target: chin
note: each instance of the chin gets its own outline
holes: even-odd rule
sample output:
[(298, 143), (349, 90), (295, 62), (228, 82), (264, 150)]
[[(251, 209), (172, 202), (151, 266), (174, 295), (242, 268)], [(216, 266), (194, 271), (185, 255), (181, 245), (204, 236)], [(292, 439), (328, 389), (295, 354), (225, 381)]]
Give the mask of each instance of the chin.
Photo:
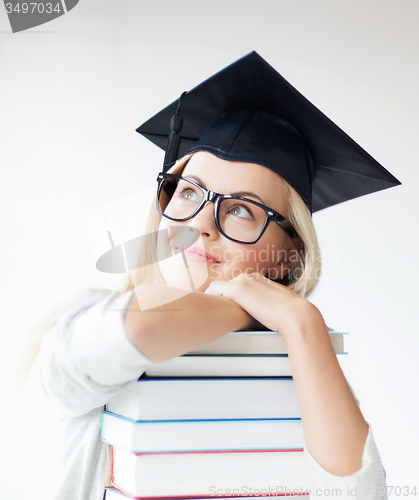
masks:
[(160, 271), (166, 284), (170, 286), (190, 291), (195, 291), (204, 292), (208, 287), (212, 280), (210, 279), (207, 266), (200, 263), (188, 262), (188, 269), (185, 265), (181, 254), (178, 254), (170, 258), (166, 259), (159, 262)]

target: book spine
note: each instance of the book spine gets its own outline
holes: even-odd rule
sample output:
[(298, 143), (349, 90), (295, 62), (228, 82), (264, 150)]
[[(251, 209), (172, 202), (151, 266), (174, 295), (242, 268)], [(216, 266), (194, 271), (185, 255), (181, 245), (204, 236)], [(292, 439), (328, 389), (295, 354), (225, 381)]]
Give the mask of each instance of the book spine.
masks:
[(115, 447), (111, 446), (111, 482), (113, 485), (114, 481), (114, 450), (113, 452), (114, 448)]

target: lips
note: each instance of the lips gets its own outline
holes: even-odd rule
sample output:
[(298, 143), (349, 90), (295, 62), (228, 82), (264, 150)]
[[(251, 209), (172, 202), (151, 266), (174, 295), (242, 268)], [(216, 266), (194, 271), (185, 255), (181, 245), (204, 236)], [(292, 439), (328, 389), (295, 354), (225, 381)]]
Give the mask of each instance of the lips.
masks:
[(215, 257), (199, 248), (195, 246), (191, 246), (193, 247), (174, 247), (178, 250), (183, 250), (187, 258), (191, 260), (211, 262), (215, 263), (219, 263), (219, 262)]

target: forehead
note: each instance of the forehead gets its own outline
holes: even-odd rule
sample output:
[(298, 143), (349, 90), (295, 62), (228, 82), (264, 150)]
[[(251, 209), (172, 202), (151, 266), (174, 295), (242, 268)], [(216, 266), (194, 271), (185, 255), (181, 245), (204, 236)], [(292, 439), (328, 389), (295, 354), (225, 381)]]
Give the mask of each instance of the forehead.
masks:
[[(198, 177), (206, 188), (218, 193), (229, 194), (243, 191), (253, 193), (259, 197), (265, 205), (285, 215), (286, 207), (286, 200), (280, 177), (274, 172), (264, 166), (252, 163), (236, 162), (223, 160), (207, 152), (198, 152), (193, 155), (186, 166), (182, 174), (184, 177), (191, 176)], [(252, 197), (246, 194), (246, 197)]]

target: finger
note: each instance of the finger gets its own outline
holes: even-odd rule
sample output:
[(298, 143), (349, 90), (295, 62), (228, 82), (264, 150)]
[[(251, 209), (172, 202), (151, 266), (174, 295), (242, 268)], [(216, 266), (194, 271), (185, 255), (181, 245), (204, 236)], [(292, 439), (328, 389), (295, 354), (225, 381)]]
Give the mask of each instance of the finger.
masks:
[(254, 278), (253, 274), (259, 274), (257, 273), (250, 273), (244, 272), (231, 279), (230, 281), (238, 281), (243, 280), (241, 281), (250, 280)]
[(269, 284), (277, 284), (265, 276), (262, 272), (254, 272), (250, 274), (252, 278), (264, 283)]

